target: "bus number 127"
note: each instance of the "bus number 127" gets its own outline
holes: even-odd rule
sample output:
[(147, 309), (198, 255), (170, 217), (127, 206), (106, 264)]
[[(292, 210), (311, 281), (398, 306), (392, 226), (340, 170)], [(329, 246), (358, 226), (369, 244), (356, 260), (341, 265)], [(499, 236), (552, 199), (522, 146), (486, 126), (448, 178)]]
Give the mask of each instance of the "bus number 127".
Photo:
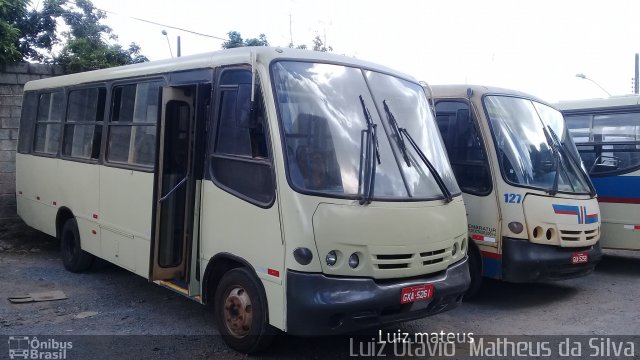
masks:
[(508, 193), (504, 193), (505, 203), (521, 203), (522, 199), (522, 195), (520, 194)]

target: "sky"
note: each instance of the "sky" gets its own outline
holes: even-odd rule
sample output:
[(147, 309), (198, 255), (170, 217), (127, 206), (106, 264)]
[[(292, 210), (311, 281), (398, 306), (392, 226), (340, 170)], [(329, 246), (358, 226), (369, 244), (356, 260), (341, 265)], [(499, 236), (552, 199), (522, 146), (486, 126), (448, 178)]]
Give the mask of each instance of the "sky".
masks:
[(640, 1), (507, 0), (414, 0), (324, 0), (320, 1), (288, 0), (238, 0), (228, 1), (210, 0), (93, 0), (95, 7), (109, 12), (105, 21), (119, 37), (118, 42), (124, 45), (135, 42), (142, 47), (142, 53), (152, 60), (164, 59), (176, 54), (176, 37), (180, 35), (182, 56), (221, 49), (222, 41), (132, 19), (138, 18), (223, 38), (231, 31), (239, 31), (245, 39), (264, 33), (272, 46), (286, 46), (290, 43), (311, 45), (316, 34), (321, 36), (334, 52), (381, 64), (409, 74), (430, 84), (475, 84), (505, 87), (529, 93), (550, 102), (573, 99), (607, 97), (606, 93), (591, 81), (575, 77), (580, 72), (614, 95), (631, 94), (635, 52), (640, 52), (640, 22), (636, 19), (640, 11)]

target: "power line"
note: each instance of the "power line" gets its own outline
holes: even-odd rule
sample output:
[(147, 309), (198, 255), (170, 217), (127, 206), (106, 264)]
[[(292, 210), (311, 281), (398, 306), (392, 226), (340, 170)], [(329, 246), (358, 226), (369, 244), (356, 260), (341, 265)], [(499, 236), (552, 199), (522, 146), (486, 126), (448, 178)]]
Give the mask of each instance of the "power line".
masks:
[(182, 28), (153, 21), (139, 18), (131, 16), (125, 15), (110, 11), (97, 8), (95, 9), (111, 14), (125, 17), (139, 21), (168, 28), (185, 32), (205, 37), (212, 38), (224, 41), (227, 41), (228, 39), (212, 35), (202, 33)]

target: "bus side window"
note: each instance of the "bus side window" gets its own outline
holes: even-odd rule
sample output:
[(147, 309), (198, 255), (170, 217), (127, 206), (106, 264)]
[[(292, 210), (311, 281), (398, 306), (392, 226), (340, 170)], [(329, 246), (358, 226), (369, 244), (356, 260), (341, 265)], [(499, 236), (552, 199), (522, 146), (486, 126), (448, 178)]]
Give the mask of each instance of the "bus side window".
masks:
[(159, 111), (160, 90), (161, 82), (155, 81), (114, 87), (113, 91), (111, 108), (112, 108), (111, 116), (108, 126), (107, 161), (114, 163), (118, 163), (149, 167), (153, 167), (155, 162), (155, 140)]
[(217, 115), (213, 143), (210, 166), (212, 177), (217, 180), (219, 184), (244, 198), (255, 201), (261, 204), (267, 204), (271, 202), (275, 194), (268, 148), (266, 114), (260, 86), (256, 84), (255, 95), (255, 108), (251, 112), (251, 71), (243, 69), (228, 69), (221, 72), (217, 100)]
[(595, 139), (591, 139), (592, 115), (572, 115), (566, 117), (567, 126), (569, 129), (570, 134), (580, 154), (580, 158), (584, 164), (586, 170), (589, 171), (594, 168), (595, 162), (597, 157), (596, 153), (601, 151), (602, 145), (594, 146), (588, 143)]
[(591, 167), (592, 173), (606, 173), (627, 171), (636, 168), (640, 165), (640, 113), (618, 113), (612, 114), (595, 115), (593, 118), (592, 137), (592, 141), (598, 145), (594, 146), (595, 150), (595, 160), (593, 166)]
[(106, 95), (106, 88), (89, 88), (91, 89), (72, 90), (68, 96), (68, 109), (64, 127), (62, 155), (82, 159), (98, 159), (100, 150)]
[(436, 104), (436, 120), (440, 131), (459, 186), (464, 192), (481, 195), (487, 195), (491, 188), (491, 179), (482, 138), (470, 116), (468, 103), (461, 101), (441, 101)]
[(38, 104), (38, 95), (34, 92), (28, 92), (24, 94), (20, 124), (18, 150), (19, 153), (26, 154), (30, 152), (33, 139), (34, 124), (36, 119)]
[(35, 131), (34, 150), (36, 152), (52, 155), (56, 155), (58, 151), (60, 132), (60, 126), (64, 110), (64, 93), (61, 91), (50, 93), (43, 93), (39, 97)]

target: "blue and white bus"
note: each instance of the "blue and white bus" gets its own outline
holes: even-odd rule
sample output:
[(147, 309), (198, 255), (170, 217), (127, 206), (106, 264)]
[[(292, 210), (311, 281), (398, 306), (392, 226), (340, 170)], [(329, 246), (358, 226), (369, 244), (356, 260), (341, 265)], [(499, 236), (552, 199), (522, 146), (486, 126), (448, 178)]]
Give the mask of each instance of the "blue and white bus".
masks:
[(601, 244), (603, 248), (640, 250), (640, 95), (627, 96), (565, 102), (555, 104), (564, 114), (569, 128), (585, 166), (597, 191), (602, 217), (602, 233)]

